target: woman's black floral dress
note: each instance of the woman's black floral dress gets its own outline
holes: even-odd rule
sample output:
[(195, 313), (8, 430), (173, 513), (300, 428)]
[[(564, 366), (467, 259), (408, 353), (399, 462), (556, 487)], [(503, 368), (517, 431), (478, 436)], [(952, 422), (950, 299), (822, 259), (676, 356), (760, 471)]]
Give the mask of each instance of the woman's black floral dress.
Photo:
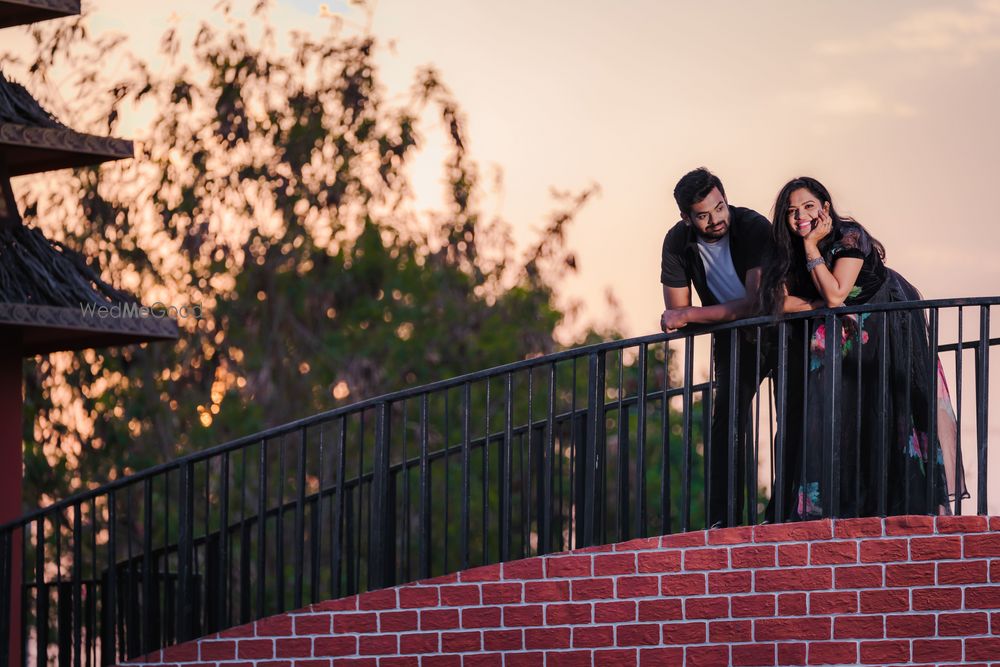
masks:
[[(822, 316), (792, 323), (789, 339), (786, 450), (785, 459), (792, 505), (785, 515), (801, 520), (830, 516), (866, 516), (880, 514), (935, 514), (947, 511), (949, 498), (965, 491), (961, 471), (955, 457), (956, 423), (946, 383), (937, 359), (931, 360), (926, 322), (922, 311), (897, 311), (838, 316), (840, 332), (836, 338), (838, 361), (827, 353), (827, 320)], [(886, 266), (867, 232), (858, 225), (844, 221), (821, 248), (829, 267), (841, 258), (861, 258), (864, 264), (844, 305), (877, 304), (921, 299), (919, 292), (900, 275)], [(791, 292), (812, 299), (811, 282), (792, 281)], [(831, 413), (827, 399), (830, 391), (838, 392), (839, 409)], [(936, 411), (936, 437), (928, 438), (931, 411)], [(828, 425), (834, 427), (834, 447), (824, 446)], [(881, 393), (880, 377), (886, 377), (888, 391)], [(933, 473), (934, 485), (928, 483), (928, 471)], [(836, 495), (831, 487), (838, 478)], [(836, 414), (837, 422), (828, 422)]]

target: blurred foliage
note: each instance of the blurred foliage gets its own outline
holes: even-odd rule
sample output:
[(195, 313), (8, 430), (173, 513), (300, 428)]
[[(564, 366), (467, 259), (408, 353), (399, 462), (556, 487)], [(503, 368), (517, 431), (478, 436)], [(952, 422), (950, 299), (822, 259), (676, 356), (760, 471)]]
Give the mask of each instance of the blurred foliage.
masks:
[[(483, 213), (484, 188), (469, 152), (462, 109), (432, 67), (420, 69), (406, 95), (390, 95), (382, 88), (374, 59), (380, 44), (372, 34), (333, 22), (322, 40), (294, 32), (280, 49), (263, 2), (243, 21), (224, 3), (188, 44), (171, 27), (160, 45), (165, 65), (154, 68), (128, 52), (121, 36), (93, 35), (86, 16), (32, 26), (35, 52), (5, 57), (28, 72), (24, 84), (67, 124), (82, 131), (113, 134), (126, 113), (151, 117), (137, 137), (137, 157), (124, 163), (18, 181), (25, 221), (92, 258), (107, 280), (151, 303), (202, 309), (203, 319), (181, 318), (179, 341), (36, 358), (25, 366), (25, 497), (34, 505), (260, 429), (373, 395), (557, 350), (553, 331), (568, 314), (554, 303), (554, 287), (577, 267), (564, 233), (596, 188), (560, 194), (539, 239), (522, 255), (515, 251), (508, 223)], [(448, 199), (440, 210), (427, 216), (415, 213), (407, 168), (428, 136), (442, 129), (450, 150), (442, 166)], [(587, 330), (579, 343), (617, 335), (614, 331)], [(57, 80), (68, 101), (51, 93)]]

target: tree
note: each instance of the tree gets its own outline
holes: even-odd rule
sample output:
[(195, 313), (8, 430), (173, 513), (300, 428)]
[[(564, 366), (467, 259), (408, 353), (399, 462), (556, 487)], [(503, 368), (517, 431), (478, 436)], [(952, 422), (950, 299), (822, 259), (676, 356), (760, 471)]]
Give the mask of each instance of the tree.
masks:
[[(419, 71), (406, 101), (394, 105), (380, 84), (373, 56), (379, 47), (375, 36), (334, 24), (324, 40), (293, 34), (291, 52), (282, 52), (268, 23), (266, 3), (259, 3), (248, 22), (238, 21), (228, 5), (221, 6), (225, 29), (203, 24), (190, 47), (171, 29), (161, 43), (170, 66), (160, 73), (126, 52), (120, 38), (91, 35), (84, 17), (32, 27), (36, 50), (27, 66), (29, 90), (46, 91), (52, 73), (70, 66), (74, 95), (69, 105), (42, 98), (70, 126), (99, 133), (114, 132), (125, 110), (152, 110), (136, 159), (126, 164), (79, 170), (46, 181), (32, 180), (21, 201), (25, 219), (93, 259), (109, 282), (138, 294), (146, 305), (157, 302), (186, 311), (178, 342), (50, 356), (30, 362), (26, 374), (25, 462), (27, 498), (59, 497), (191, 451), (366, 396), (556, 350), (553, 328), (566, 316), (554, 302), (555, 284), (576, 266), (563, 232), (597, 188), (562, 195), (543, 235), (524, 257), (515, 256), (507, 222), (486, 218), (476, 164), (469, 157), (462, 110), (432, 67)], [(445, 127), (451, 151), (443, 167), (449, 187), (446, 207), (426, 220), (411, 210), (407, 169), (428, 130), (422, 120), (432, 111)], [(101, 67), (115, 57), (127, 64), (125, 76), (108, 82)]]

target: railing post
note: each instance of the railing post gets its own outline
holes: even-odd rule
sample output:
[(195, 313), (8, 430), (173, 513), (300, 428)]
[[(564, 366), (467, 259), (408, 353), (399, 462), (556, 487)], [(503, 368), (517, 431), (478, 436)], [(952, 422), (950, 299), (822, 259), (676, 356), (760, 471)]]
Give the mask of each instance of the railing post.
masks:
[(597, 524), (596, 501), (598, 480), (603, 478), (603, 462), (598, 456), (605, 433), (604, 401), (606, 361), (603, 353), (591, 353), (589, 359), (587, 424), (584, 455), (578, 458), (582, 461), (582, 494), (577, 499), (578, 548), (595, 545), (595, 531)]
[(977, 513), (984, 516), (988, 513), (987, 495), (988, 485), (987, 455), (988, 439), (989, 388), (990, 328), (990, 309), (989, 305), (982, 305), (980, 311), (980, 336), (977, 351), (976, 377), (977, 385), (976, 395), (978, 468), (977, 473)]
[(188, 461), (180, 470), (180, 500), (178, 554), (178, 571), (177, 636), (179, 643), (193, 639), (194, 615), (193, 567), (194, 497), (194, 464)]
[(389, 552), (394, 539), (390, 532), (391, 528), (387, 503), (389, 495), (389, 481), (390, 403), (382, 402), (377, 407), (374, 462), (370, 512), (371, 533), (369, 537), (371, 548), (370, 562), (368, 570), (368, 589), (372, 590), (385, 587), (392, 584), (392, 569), (393, 563), (389, 562)]
[(822, 484), (825, 489), (823, 500), (823, 516), (836, 517), (840, 514), (839, 500), (840, 460), (840, 418), (841, 368), (842, 364), (840, 319), (832, 313), (827, 313), (825, 320), (825, 355), (824, 364), (826, 375), (826, 381), (823, 411), (825, 415), (823, 425), (823, 454), (821, 460), (824, 464)]

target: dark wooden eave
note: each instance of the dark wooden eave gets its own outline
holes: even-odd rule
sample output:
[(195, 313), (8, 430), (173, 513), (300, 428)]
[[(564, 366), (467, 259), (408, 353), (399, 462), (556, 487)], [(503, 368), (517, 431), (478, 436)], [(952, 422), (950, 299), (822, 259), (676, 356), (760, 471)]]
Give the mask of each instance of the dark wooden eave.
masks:
[(59, 351), (70, 351), (117, 346), (147, 342), (175, 340), (179, 336), (176, 321), (165, 316), (158, 317), (151, 314), (144, 317), (101, 317), (86, 313), (80, 308), (59, 307), (23, 304), (0, 303), (0, 334), (21, 339), (22, 356), (27, 357)]
[(40, 21), (76, 15), (80, 13), (81, 0), (0, 0), (0, 28), (29, 24)]
[(132, 158), (134, 154), (133, 143), (128, 140), (84, 134), (65, 128), (47, 128), (0, 122), (0, 161), (6, 161), (10, 177), (21, 175), (44, 172), (62, 169), (96, 165), (108, 161)]

